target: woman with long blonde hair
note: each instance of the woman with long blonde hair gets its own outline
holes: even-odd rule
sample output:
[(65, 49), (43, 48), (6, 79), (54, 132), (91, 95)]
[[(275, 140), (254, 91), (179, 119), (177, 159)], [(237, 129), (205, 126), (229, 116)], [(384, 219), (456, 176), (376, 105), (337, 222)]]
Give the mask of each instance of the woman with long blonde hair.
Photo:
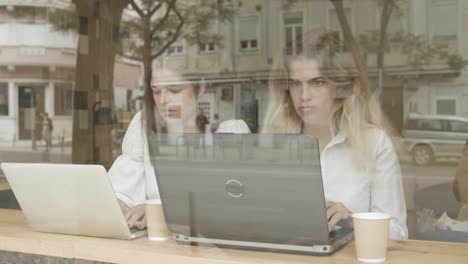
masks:
[(327, 200), (327, 212), (330, 232), (337, 223), (350, 224), (351, 214), (361, 212), (383, 212), (391, 215), (390, 238), (406, 239), (408, 235), (406, 224), (406, 208), (402, 186), (401, 171), (395, 149), (390, 138), (383, 127), (381, 119), (381, 112), (376, 99), (371, 96), (369, 87), (363, 85), (362, 74), (357, 71), (354, 60), (349, 53), (338, 51), (338, 42), (332, 33), (323, 32), (316, 34), (306, 54), (290, 59), (272, 71), (269, 86), (269, 101), (263, 129), (263, 132), (274, 133), (301, 133), (314, 136), (319, 143), (325, 196)]

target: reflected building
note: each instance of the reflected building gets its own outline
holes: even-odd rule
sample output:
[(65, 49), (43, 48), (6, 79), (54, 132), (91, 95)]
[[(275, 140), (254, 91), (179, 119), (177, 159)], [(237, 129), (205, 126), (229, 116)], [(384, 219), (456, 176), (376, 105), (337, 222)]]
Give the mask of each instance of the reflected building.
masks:
[[(269, 72), (274, 65), (282, 62), (293, 56), (307, 54), (310, 36), (319, 29), (324, 28), (337, 35), (341, 51), (347, 52), (343, 35), (336, 10), (330, 0), (303, 1), (271, 0), (233, 0), (224, 2), (232, 7), (236, 12), (231, 23), (214, 23), (209, 27), (208, 31), (219, 35), (222, 39), (221, 44), (207, 40), (203, 43), (191, 44), (182, 38), (173, 44), (165, 55), (159, 58), (159, 65), (182, 73), (191, 79), (207, 79), (209, 86), (208, 92), (199, 103), (212, 122), (214, 113), (219, 113), (221, 120), (232, 119), (244, 119), (249, 125), (252, 131), (257, 131), (261, 125), (266, 111), (268, 79)], [(397, 1), (399, 6), (392, 11), (387, 28), (388, 39), (384, 54), (384, 77), (380, 81), (377, 61), (378, 33), (380, 29), (380, 14), (382, 10), (382, 1), (366, 0), (353, 1), (344, 0), (344, 12), (353, 34), (361, 49), (373, 88), (377, 89), (381, 85), (381, 103), (397, 131), (401, 131), (408, 113), (413, 112), (424, 114), (443, 114), (468, 116), (468, 86), (463, 63), (468, 57), (468, 39), (463, 28), (468, 22), (468, 3), (458, 0)], [(430, 54), (430, 48), (437, 48), (437, 53)], [(419, 56), (421, 52), (426, 52), (424, 57)]]
[[(60, 9), (69, 9), (72, 4), (70, 0), (6, 0), (0, 2), (0, 142), (8, 145), (25, 143), (30, 144), (31, 139), (41, 140), (41, 112), (47, 112), (54, 122), (53, 141), (60, 137), (70, 142), (72, 133), (72, 124), (73, 90), (74, 86), (76, 62), (76, 52), (78, 41), (78, 34), (72, 30), (63, 32), (55, 31), (47, 17)], [(130, 116), (124, 113), (132, 111), (129, 101), (140, 94), (141, 63), (117, 56), (114, 71), (114, 106), (117, 111), (124, 112), (120, 116), (125, 117), (129, 120)]]

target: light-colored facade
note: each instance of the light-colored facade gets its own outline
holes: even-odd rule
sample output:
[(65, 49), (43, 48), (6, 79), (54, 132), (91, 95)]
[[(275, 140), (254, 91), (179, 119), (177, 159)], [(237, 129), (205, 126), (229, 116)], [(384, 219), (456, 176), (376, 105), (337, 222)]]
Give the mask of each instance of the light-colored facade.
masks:
[[(74, 85), (78, 36), (75, 32), (56, 32), (45, 17), (59, 9), (70, 8), (71, 1), (32, 0), (0, 1), (0, 142), (4, 144), (13, 144), (31, 141), (33, 129), (35, 139), (40, 139), (41, 135), (40, 113), (47, 112), (53, 121), (53, 139), (64, 137), (66, 141), (71, 139), (72, 125), (73, 86)], [(115, 107), (121, 111), (128, 111), (128, 99), (139, 94), (141, 79), (141, 63), (117, 56), (114, 69)], [(34, 10), (35, 16), (21, 16), (21, 12), (26, 9)]]
[[(280, 64), (288, 57), (308, 52), (309, 38), (318, 29), (325, 28), (342, 36), (335, 9), (329, 0), (313, 1), (298, 1), (288, 8), (283, 7), (287, 1), (254, 0), (249, 1), (234, 0), (230, 2), (237, 11), (232, 23), (218, 23), (210, 30), (215, 30), (223, 39), (222, 46), (217, 46), (208, 51), (205, 47), (191, 45), (180, 39), (173, 47), (175, 52), (166, 55), (161, 61), (161, 66), (178, 71), (192, 78), (206, 78), (211, 82), (213, 93), (208, 95), (214, 103), (208, 108), (212, 119), (213, 113), (220, 113), (222, 119), (238, 118), (255, 120), (247, 120), (250, 126), (261, 126), (266, 109), (268, 72), (276, 64)], [(441, 60), (436, 58), (421, 67), (414, 67), (409, 64), (410, 56), (401, 52), (402, 41), (392, 41), (389, 50), (385, 52), (385, 77), (383, 81), (382, 105), (390, 115), (397, 128), (401, 128), (408, 113), (416, 111), (421, 113), (434, 114), (441, 113), (468, 116), (468, 82), (465, 70), (457, 70), (448, 66), (446, 58)], [(435, 44), (445, 46), (449, 54), (460, 54), (465, 62), (468, 58), (468, 37), (464, 28), (468, 21), (468, 2), (459, 0), (430, 0), (412, 1), (398, 1), (402, 5), (392, 13), (388, 28), (389, 36), (400, 34), (420, 35), (428, 45)], [(379, 30), (381, 6), (375, 0), (360, 0), (358, 1), (344, 1), (344, 9), (356, 40), (363, 34)], [(377, 59), (376, 53), (363, 49), (370, 78), (376, 88), (378, 84)]]

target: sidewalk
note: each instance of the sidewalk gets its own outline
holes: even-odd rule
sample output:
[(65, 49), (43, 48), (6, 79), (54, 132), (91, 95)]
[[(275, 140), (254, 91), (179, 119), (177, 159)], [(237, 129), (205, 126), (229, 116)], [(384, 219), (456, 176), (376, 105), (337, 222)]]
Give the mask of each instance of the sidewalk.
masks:
[[(44, 144), (39, 144), (38, 142), (36, 149), (32, 149), (32, 143), (30, 142), (16, 142), (14, 146), (11, 142), (8, 142), (0, 141), (0, 152), (25, 152), (38, 153), (45, 152), (46, 148)], [(68, 142), (64, 144), (63, 151), (61, 146), (57, 144), (53, 144), (51, 150), (48, 152), (53, 153), (71, 154), (72, 149), (71, 144), (71, 142)]]

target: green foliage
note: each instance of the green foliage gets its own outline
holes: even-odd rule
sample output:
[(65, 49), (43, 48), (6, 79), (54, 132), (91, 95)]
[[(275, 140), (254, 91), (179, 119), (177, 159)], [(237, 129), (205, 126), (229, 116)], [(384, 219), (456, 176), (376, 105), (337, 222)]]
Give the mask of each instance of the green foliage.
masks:
[(48, 16), (48, 20), (52, 25), (54, 30), (63, 32), (68, 31), (78, 31), (78, 17), (74, 4), (67, 9), (59, 9), (54, 11), (56, 12), (49, 12)]
[[(171, 11), (165, 17), (165, 13), (171, 4), (171, 0), (152, 1), (148, 0), (138, 4), (134, 1), (133, 8), (138, 10), (139, 17), (122, 21), (121, 31), (122, 47), (121, 51), (127, 55), (138, 59), (142, 59), (146, 49), (150, 48), (153, 58), (160, 54), (170, 46), (166, 45), (180, 38), (185, 39), (189, 45), (193, 45), (211, 42), (213, 42), (222, 47), (222, 38), (218, 32), (211, 32), (210, 27), (217, 22), (226, 23), (230, 23), (235, 13), (233, 7), (221, 0), (176, 0)], [(177, 31), (179, 24), (183, 22), (183, 30)], [(150, 45), (145, 45), (145, 41), (150, 38)], [(160, 6), (154, 15), (150, 13)]]
[(45, 21), (48, 11), (47, 9), (42, 7), (20, 6), (16, 6), (11, 12), (10, 10), (10, 14), (13, 18), (18, 19), (26, 20), (32, 22), (32, 23), (38, 21)]
[[(422, 69), (424, 66), (429, 65), (435, 61), (433, 60), (445, 61), (451, 69), (458, 70), (464, 66), (463, 58), (459, 55), (448, 50), (442, 45), (432, 44), (427, 40), (425, 36), (409, 33), (405, 34), (401, 33), (387, 33), (387, 40), (384, 44), (383, 51), (389, 53), (393, 49), (397, 48), (399, 53), (406, 55), (408, 59), (408, 64), (412, 67), (418, 69)], [(380, 32), (376, 30), (374, 31), (370, 31), (366, 34), (361, 34), (358, 38), (358, 42), (362, 52), (373, 53), (379, 52), (380, 36)]]

